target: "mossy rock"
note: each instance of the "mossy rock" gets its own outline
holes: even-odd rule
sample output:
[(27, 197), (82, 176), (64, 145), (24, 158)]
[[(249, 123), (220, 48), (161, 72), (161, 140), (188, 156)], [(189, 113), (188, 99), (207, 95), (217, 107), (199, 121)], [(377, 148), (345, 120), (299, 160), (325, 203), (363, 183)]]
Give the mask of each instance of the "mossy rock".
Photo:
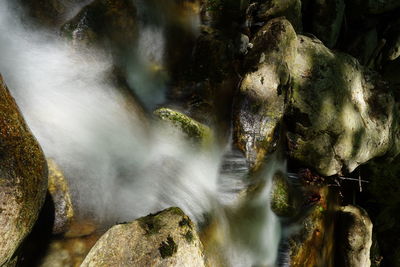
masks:
[(174, 127), (178, 129), (183, 133), (191, 140), (197, 143), (204, 145), (208, 145), (212, 144), (213, 140), (213, 135), (212, 131), (208, 126), (204, 125), (197, 121), (180, 112), (167, 108), (160, 108), (154, 111), (154, 115), (163, 121), (170, 123)]
[(47, 177), (48, 171), (45, 157), (41, 148), (37, 141), (30, 131), (14, 100), (0, 75), (0, 226), (0, 264), (1, 266), (9, 261), (21, 243), (31, 230), (37, 219), (40, 210), (44, 202), (47, 188)]
[(271, 192), (271, 208), (273, 212), (277, 215), (281, 217), (291, 217), (296, 215), (295, 203), (294, 202), (292, 189), (289, 184), (285, 177), (281, 173), (277, 173), (273, 178), (273, 182)]
[(104, 234), (91, 250), (81, 266), (113, 266), (117, 265), (130, 266), (192, 266), (201, 267), (205, 266), (203, 255), (203, 247), (198, 236), (194, 225), (189, 218), (178, 208), (170, 208), (155, 214), (152, 214), (129, 223), (120, 224), (113, 227)]

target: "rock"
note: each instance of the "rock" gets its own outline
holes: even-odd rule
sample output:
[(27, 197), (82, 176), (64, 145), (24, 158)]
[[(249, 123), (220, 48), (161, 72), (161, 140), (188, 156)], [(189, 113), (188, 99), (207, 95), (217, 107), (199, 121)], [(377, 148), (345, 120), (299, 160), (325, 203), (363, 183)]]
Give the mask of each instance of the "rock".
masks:
[(271, 192), (271, 208), (273, 212), (277, 215), (281, 217), (291, 217), (296, 215), (296, 209), (293, 196), (294, 195), (290, 186), (290, 185), (286, 179), (288, 179), (281, 173), (277, 173), (273, 178), (273, 182)]
[(295, 59), (296, 47), (296, 34), (290, 23), (286, 19), (278, 18), (270, 21), (257, 33), (252, 41), (254, 46), (247, 56), (244, 64), (248, 72), (244, 75), (236, 101), (234, 109), (234, 138), (236, 146), (245, 153), (246, 157), (250, 164), (251, 168), (258, 168), (266, 154), (272, 149), (278, 127), (284, 113), (286, 92), (290, 84), (290, 68)]
[(306, 189), (311, 191), (306, 194), (312, 193), (321, 197), (316, 202), (310, 203), (305, 203), (309, 208), (308, 212), (296, 227), (298, 228), (298, 232), (291, 236), (287, 242), (289, 251), (288, 256), (289, 261), (288, 266), (300, 267), (305, 266), (333, 266), (334, 254), (334, 248), (333, 244), (335, 239), (332, 209), (331, 197), (328, 188), (324, 187), (320, 188)]
[(337, 245), (336, 265), (346, 267), (348, 266), (355, 267), (371, 266), (370, 255), (370, 251), (372, 243), (372, 231), (373, 225), (366, 211), (359, 207), (349, 205), (341, 208), (338, 212), (336, 236), (338, 247)]
[(83, 8), (74, 18), (63, 25), (61, 29), (61, 35), (72, 40), (73, 43), (79, 45), (95, 45), (109, 49), (122, 61), (121, 57), (126, 57), (126, 53), (133, 51), (137, 40), (137, 13), (132, 1), (128, 0), (96, 0)]
[(42, 150), (26, 124), (16, 104), (0, 75), (0, 226), (0, 265), (6, 264), (12, 257), (16, 250), (27, 235), (31, 230), (37, 218), (45, 199), (47, 186), (47, 167), (45, 158)]
[(44, 26), (52, 28), (56, 28), (60, 26), (67, 18), (73, 8), (80, 4), (86, 0), (17, 0), (16, 2), (20, 3), (30, 17), (34, 19), (34, 21)]
[(81, 266), (113, 266), (117, 265), (130, 266), (205, 266), (204, 262), (202, 245), (196, 232), (195, 227), (189, 218), (178, 208), (170, 208), (159, 213), (150, 215), (136, 220), (130, 223), (116, 225), (106, 232), (95, 245), (88, 254)]
[(274, 18), (285, 17), (293, 26), (297, 33), (298, 32), (302, 31), (302, 15), (301, 11), (302, 5), (301, 0), (272, 0), (268, 1), (265, 1), (259, 5), (258, 9), (255, 16), (257, 21), (262, 21), (266, 22)]
[(312, 10), (313, 10), (312, 27), (312, 31), (326, 46), (330, 48), (334, 47), (338, 39), (344, 18), (345, 4), (344, 0), (314, 0)]
[(53, 159), (47, 159), (49, 173), (48, 182), (48, 190), (53, 202), (54, 206), (54, 216), (53, 233), (58, 234), (63, 233), (67, 231), (73, 219), (74, 215), (74, 211), (71, 199), (71, 194), (69, 188), (68, 183), (65, 178), (63, 173), (59, 167)]
[[(365, 189), (370, 196), (369, 199), (368, 211), (373, 219), (374, 225), (374, 231), (379, 242), (379, 249), (383, 258), (377, 257), (371, 257), (372, 263), (378, 260), (382, 260), (382, 265), (387, 266), (399, 266), (400, 262), (399, 254), (396, 255), (400, 247), (400, 241), (398, 237), (400, 234), (400, 226), (398, 222), (400, 221), (400, 196), (398, 193), (400, 186), (400, 155), (392, 161), (385, 159), (376, 159), (369, 162), (360, 168), (362, 178), (371, 182)], [(371, 253), (375, 251), (371, 249)]]
[(156, 110), (155, 109), (154, 114), (163, 121), (170, 123), (175, 127), (185, 134), (191, 140), (205, 145), (212, 143), (212, 131), (209, 127), (202, 124), (182, 113), (168, 108), (160, 108)]
[(362, 67), (355, 59), (348, 55), (332, 52), (317, 40), (302, 36), (298, 36), (298, 51), (292, 74), (293, 86), (289, 100), (289, 107), (286, 119), (288, 127), (288, 143), (290, 154), (293, 158), (308, 166), (312, 167), (322, 175), (328, 176), (340, 173), (344, 168), (351, 172), (358, 166), (375, 157), (387, 155), (396, 155), (400, 152), (399, 145), (400, 136), (397, 115), (400, 109), (395, 103), (392, 92), (386, 83), (382, 81), (378, 75)]
[(79, 267), (91, 249), (99, 238), (99, 236), (95, 235), (90, 236), (77, 238), (57, 239), (53, 239), (50, 243), (43, 258), (41, 260), (39, 266), (42, 267), (62, 267), (66, 266), (75, 267)]

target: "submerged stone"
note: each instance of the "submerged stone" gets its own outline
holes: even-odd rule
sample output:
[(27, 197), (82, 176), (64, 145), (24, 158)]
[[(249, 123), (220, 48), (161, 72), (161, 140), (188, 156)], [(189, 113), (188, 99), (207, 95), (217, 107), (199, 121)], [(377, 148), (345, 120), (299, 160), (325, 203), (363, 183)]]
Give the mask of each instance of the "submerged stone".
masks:
[(14, 100), (0, 75), (0, 226), (0, 266), (4, 265), (10, 260), (21, 243), (31, 230), (37, 219), (40, 210), (45, 200), (47, 185), (47, 167), (45, 158), (42, 150), (37, 141), (30, 131)]
[(178, 208), (170, 208), (156, 214), (152, 214), (129, 223), (116, 225), (106, 232), (95, 245), (91, 250), (81, 266), (114, 266), (118, 265), (129, 266), (201, 266), (205, 266), (203, 254), (203, 248), (194, 225), (189, 218)]

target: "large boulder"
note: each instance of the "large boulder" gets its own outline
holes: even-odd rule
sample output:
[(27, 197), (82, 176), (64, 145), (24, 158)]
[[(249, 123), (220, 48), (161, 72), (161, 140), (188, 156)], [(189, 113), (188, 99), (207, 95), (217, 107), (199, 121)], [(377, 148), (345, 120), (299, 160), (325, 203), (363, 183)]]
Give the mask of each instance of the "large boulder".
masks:
[(238, 148), (243, 151), (252, 168), (258, 168), (264, 157), (271, 149), (280, 122), (283, 116), (285, 109), (285, 101), (287, 89), (290, 85), (290, 66), (293, 65), (296, 55), (296, 49), (297, 41), (296, 34), (289, 21), (282, 18), (278, 18), (270, 21), (262, 28), (258, 32), (252, 41), (254, 47), (247, 56), (244, 63), (247, 71), (244, 75), (236, 101), (234, 111), (234, 139)]
[(150, 215), (136, 220), (130, 223), (116, 225), (106, 232), (95, 245), (91, 250), (84, 261), (81, 266), (155, 266), (205, 266), (202, 245), (196, 232), (195, 227), (189, 218), (178, 208), (170, 208), (159, 213)]
[(7, 263), (11, 258), (24, 239), (31, 230), (37, 218), (45, 199), (47, 186), (47, 164), (42, 150), (26, 124), (14, 100), (0, 75), (0, 226), (0, 265)]
[(387, 155), (393, 156), (399, 153), (400, 138), (398, 116), (399, 108), (387, 83), (383, 82), (378, 75), (362, 67), (357, 60), (348, 55), (332, 52), (319, 41), (305, 36), (298, 36), (298, 51), (292, 73), (293, 86), (289, 102), (290, 107), (287, 115), (288, 133), (288, 144), (291, 156), (306, 165), (312, 167), (323, 175), (328, 176), (340, 173), (344, 168), (351, 172), (358, 166), (375, 157)]
[(337, 213), (338, 219), (337, 217), (336, 235), (337, 239), (336, 241), (338, 245), (336, 255), (337, 253), (336, 262), (337, 266), (350, 267), (356, 267), (371, 266), (370, 251), (372, 243), (372, 231), (373, 225), (366, 211), (359, 207), (349, 205), (341, 208)]

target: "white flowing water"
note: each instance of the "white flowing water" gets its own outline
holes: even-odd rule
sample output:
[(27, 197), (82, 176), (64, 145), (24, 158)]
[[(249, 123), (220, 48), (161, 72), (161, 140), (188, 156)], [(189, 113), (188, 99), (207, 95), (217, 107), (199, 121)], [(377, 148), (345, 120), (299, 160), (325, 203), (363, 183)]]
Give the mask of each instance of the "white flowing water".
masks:
[[(222, 149), (218, 146), (207, 151), (197, 151), (176, 132), (165, 125), (153, 123), (147, 127), (133, 114), (122, 105), (123, 96), (105, 79), (113, 64), (110, 58), (98, 51), (81, 53), (56, 35), (30, 28), (26, 20), (22, 21), (14, 5), (8, 4), (6, 0), (0, 0), (0, 72), (18, 104), (29, 126), (41, 145), (47, 157), (54, 158), (64, 171), (72, 189), (74, 201), (81, 216), (88, 216), (105, 225), (111, 225), (117, 222), (128, 221), (171, 206), (180, 207), (197, 222), (202, 222), (204, 214), (216, 212), (226, 236), (224, 246), (232, 266), (275, 266), (280, 236), (280, 224), (276, 216), (271, 212), (269, 204), (270, 182), (273, 173), (285, 167), (275, 161), (267, 167), (261, 178), (265, 180), (266, 186), (256, 197), (243, 203), (237, 196), (246, 186), (247, 167), (242, 157), (228, 149)], [(158, 51), (163, 51), (162, 29), (153, 28), (141, 33), (139, 49), (152, 48), (141, 53), (161, 61)], [(233, 222), (224, 214), (225, 210), (239, 210), (251, 208), (253, 217)], [(155, 91), (157, 86), (139, 72), (133, 74), (142, 91), (148, 88)], [(156, 102), (162, 101), (164, 89), (161, 85)], [(141, 63), (129, 71), (139, 70)], [(140, 99), (145, 103), (148, 95)]]

